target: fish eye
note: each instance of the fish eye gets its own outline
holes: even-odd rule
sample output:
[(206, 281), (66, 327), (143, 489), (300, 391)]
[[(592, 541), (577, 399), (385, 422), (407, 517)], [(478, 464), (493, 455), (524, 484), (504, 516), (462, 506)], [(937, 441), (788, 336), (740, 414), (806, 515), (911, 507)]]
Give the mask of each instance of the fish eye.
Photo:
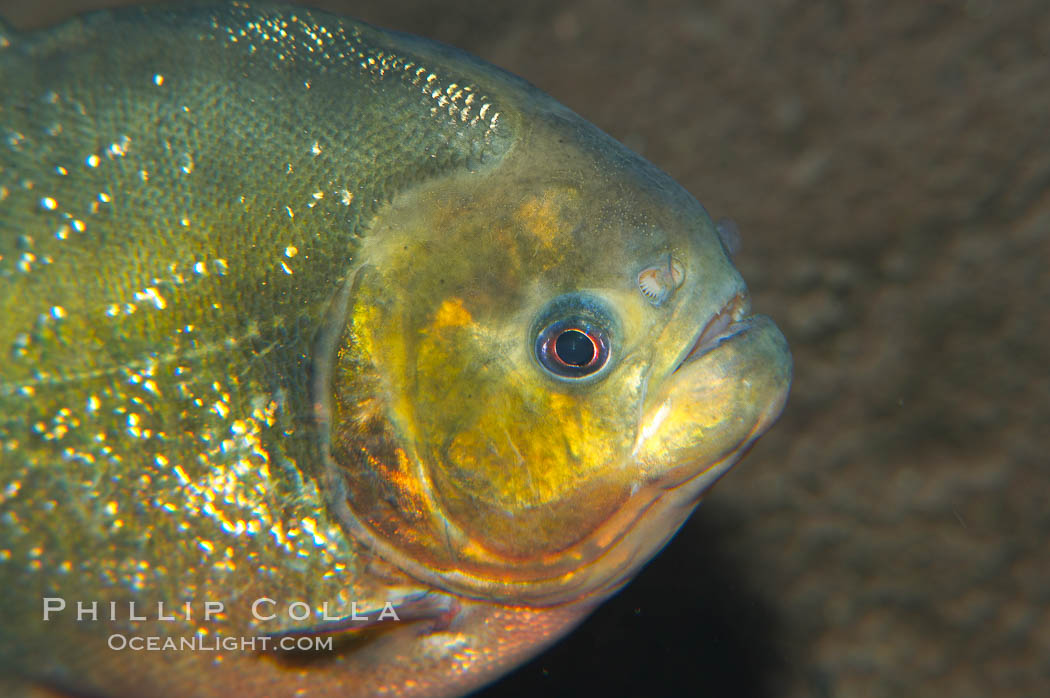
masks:
[(537, 334), (535, 342), (535, 354), (541, 365), (550, 373), (561, 378), (583, 378), (597, 373), (608, 363), (610, 355), (610, 343), (608, 331), (599, 323), (583, 317), (571, 317), (557, 320), (545, 325)]

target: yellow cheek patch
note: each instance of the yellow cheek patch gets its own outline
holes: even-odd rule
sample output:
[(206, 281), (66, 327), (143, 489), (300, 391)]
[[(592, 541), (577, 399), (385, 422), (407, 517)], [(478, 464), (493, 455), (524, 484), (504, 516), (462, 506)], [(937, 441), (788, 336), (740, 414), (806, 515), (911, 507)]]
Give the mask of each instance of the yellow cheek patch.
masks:
[(434, 320), (431, 324), (431, 329), (438, 330), (449, 327), (461, 327), (469, 325), (473, 323), (473, 319), (470, 313), (465, 307), (461, 298), (456, 297), (444, 300), (434, 316)]
[(556, 421), (564, 435), (567, 450), (577, 460), (575, 468), (590, 468), (605, 460), (603, 453), (592, 448), (593, 444), (609, 443), (608, 436), (586, 408), (571, 396), (554, 393), (547, 396), (547, 404), (550, 416)]

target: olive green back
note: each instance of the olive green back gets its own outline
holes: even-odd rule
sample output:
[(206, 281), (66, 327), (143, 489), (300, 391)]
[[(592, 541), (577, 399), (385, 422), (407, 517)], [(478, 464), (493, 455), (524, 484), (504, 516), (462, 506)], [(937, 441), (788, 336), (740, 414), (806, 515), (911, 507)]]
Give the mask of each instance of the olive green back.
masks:
[(311, 407), (309, 358), (326, 305), (353, 266), (356, 246), (376, 209), (398, 192), (437, 173), (496, 162), (510, 140), (496, 104), (474, 84), (484, 68), (451, 49), (301, 9), (231, 6), (214, 9), (101, 13), (42, 34), (0, 42), (0, 474), (0, 583), (14, 592), (1, 595), (0, 657), (31, 656), (43, 598), (202, 600), (287, 591), (287, 600), (360, 602), (370, 595), (356, 551), (326, 512), (314, 481), (319, 461)]

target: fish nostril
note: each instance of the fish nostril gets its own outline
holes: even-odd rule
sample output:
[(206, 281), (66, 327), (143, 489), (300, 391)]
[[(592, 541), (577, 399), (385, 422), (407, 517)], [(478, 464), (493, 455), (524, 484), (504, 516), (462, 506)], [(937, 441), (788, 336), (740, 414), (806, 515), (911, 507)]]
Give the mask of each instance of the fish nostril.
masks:
[(684, 266), (668, 253), (660, 262), (645, 268), (638, 274), (637, 283), (640, 291), (651, 304), (658, 307), (666, 302), (677, 288), (681, 286), (684, 280)]

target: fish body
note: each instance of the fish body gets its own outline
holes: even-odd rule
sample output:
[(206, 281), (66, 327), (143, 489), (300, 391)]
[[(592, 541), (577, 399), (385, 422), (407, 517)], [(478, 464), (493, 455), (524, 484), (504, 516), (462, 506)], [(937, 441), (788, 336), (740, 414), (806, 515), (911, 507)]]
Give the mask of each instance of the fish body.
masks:
[[(448, 47), (302, 8), (236, 3), (225, 6), (101, 12), (31, 36), (0, 30), (0, 370), (0, 583), (0, 675), (12, 691), (41, 687), (95, 695), (457, 695), (479, 686), (556, 639), (626, 581), (670, 538), (703, 493), (778, 416), (790, 383), (790, 358), (783, 337), (768, 318), (750, 315), (745, 288), (703, 207), (665, 175), (524, 81)], [(333, 638), (324, 652), (295, 651), (277, 642)]]

